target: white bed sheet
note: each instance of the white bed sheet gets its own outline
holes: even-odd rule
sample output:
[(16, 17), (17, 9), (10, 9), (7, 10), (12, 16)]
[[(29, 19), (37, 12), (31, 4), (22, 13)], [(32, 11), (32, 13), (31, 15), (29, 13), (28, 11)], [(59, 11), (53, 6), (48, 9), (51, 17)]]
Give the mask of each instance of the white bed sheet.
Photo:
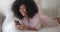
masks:
[(57, 27), (49, 27), (43, 28), (38, 31), (27, 31), (29, 30), (23, 31), (17, 30), (14, 32), (60, 32), (60, 26), (55, 26)]
[(49, 27), (43, 28), (38, 31), (27, 31), (29, 30), (25, 31), (17, 30), (14, 25), (13, 23), (15, 22), (11, 21), (8, 21), (11, 19), (7, 20), (6, 23), (4, 20), (4, 25), (1, 27), (3, 27), (3, 31), (6, 32), (60, 32), (60, 25), (55, 27)]
[(23, 32), (60, 32), (60, 26), (55, 26), (57, 27), (50, 27), (42, 28), (41, 30), (37, 31), (20, 31)]

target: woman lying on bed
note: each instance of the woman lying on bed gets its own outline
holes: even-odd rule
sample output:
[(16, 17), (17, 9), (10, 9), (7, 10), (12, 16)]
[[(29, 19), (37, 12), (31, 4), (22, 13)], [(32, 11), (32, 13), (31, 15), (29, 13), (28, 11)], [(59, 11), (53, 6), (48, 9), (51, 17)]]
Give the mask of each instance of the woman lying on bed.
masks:
[(15, 15), (15, 17), (16, 17), (20, 20), (14, 20), (15, 24), (17, 29), (23, 30), (27, 29), (25, 30), (38, 30), (43, 27), (48, 27), (57, 26), (58, 25), (57, 21), (56, 21), (49, 17), (45, 16), (41, 16), (38, 10), (38, 8), (35, 2), (33, 1), (35, 0), (16, 0), (13, 4), (12, 9)]

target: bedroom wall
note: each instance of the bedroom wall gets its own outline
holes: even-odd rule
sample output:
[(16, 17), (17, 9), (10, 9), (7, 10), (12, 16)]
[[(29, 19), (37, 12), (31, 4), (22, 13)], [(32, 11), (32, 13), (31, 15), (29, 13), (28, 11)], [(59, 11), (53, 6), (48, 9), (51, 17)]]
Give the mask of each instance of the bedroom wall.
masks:
[(60, 3), (57, 9), (57, 17), (60, 17)]
[(60, 4), (60, 0), (41, 0), (41, 7), (46, 15), (49, 16), (53, 18), (60, 17), (60, 6), (59, 2)]

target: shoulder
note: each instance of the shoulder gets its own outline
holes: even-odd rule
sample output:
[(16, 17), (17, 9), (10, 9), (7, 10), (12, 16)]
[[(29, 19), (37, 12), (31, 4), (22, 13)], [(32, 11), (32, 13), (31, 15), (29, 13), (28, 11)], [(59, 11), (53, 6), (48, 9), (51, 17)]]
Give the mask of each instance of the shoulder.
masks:
[(38, 21), (36, 22), (40, 21), (41, 18), (39, 13), (35, 14), (35, 16), (31, 19), (34, 21)]
[(31, 19), (35, 19), (40, 18), (40, 13), (38, 13), (40, 12), (36, 13), (34, 17)]

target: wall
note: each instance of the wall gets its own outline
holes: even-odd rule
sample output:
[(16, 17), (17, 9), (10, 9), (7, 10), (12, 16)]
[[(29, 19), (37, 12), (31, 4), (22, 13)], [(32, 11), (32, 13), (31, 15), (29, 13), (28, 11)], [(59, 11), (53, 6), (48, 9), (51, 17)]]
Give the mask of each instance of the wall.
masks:
[(41, 6), (43, 10), (46, 15), (52, 17), (53, 18), (60, 17), (60, 3), (59, 5), (60, 1), (60, 0), (41, 0)]

